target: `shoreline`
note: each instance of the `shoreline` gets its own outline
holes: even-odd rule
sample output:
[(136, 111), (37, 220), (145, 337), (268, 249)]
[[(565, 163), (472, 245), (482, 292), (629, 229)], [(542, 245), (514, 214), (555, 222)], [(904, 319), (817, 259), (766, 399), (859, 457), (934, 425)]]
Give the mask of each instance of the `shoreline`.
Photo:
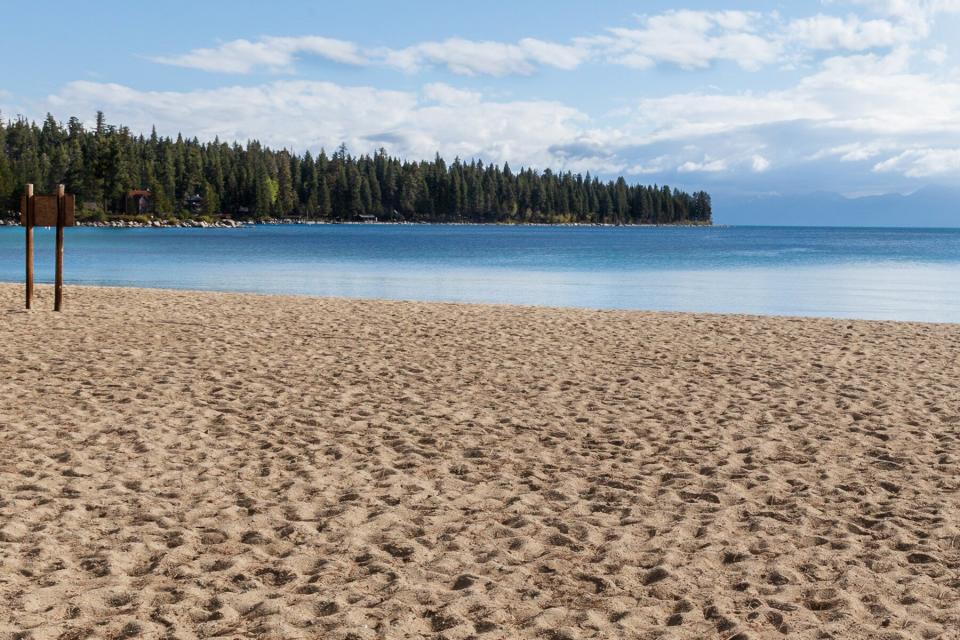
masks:
[[(768, 319), (789, 321), (879, 323), (931, 326), (960, 326), (959, 321), (936, 321), (864, 318), (858, 317), (803, 315), (785, 315), (765, 313), (746, 313), (606, 307), (573, 306), (538, 304), (521, 304), (501, 302), (484, 302), (445, 300), (420, 300), (412, 298), (395, 298), (340, 296), (216, 289), (201, 289), (77, 283), (65, 282), (64, 287), (65, 300), (69, 298), (69, 292), (73, 290), (93, 290), (124, 291), (134, 294), (141, 292), (167, 293), (176, 295), (223, 296), (287, 299), (298, 301), (323, 301), (396, 304), (507, 308), (563, 312), (563, 311), (605, 314), (636, 314), (646, 316), (693, 316), (722, 319), (727, 318), (747, 321)], [(19, 287), (22, 293), (24, 286), (23, 281), (0, 280), (0, 288)], [(54, 283), (36, 279), (34, 285), (38, 288), (52, 288)], [(27, 313), (34, 313), (46, 311), (43, 307), (29, 310), (20, 309)]]
[[(618, 224), (596, 223), (545, 223), (449, 222), (378, 221), (374, 222), (358, 221), (336, 221), (289, 218), (287, 219), (271, 219), (254, 221), (244, 220), (223, 219), (210, 222), (197, 219), (180, 220), (173, 222), (165, 220), (153, 220), (149, 222), (122, 220), (114, 220), (101, 222), (77, 221), (75, 227), (106, 228), (241, 228), (255, 226), (286, 226), (345, 225), (368, 226), (470, 226), (493, 227), (577, 227), (592, 228), (725, 228), (729, 226), (703, 223), (659, 224)], [(20, 227), (20, 223), (15, 220), (0, 220), (0, 227)]]

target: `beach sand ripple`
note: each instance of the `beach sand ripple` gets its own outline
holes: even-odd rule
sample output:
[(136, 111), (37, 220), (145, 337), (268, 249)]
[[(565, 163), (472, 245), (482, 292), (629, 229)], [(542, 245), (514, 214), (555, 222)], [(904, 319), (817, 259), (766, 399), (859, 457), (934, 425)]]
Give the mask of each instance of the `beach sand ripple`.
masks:
[(621, 638), (957, 638), (960, 621), (960, 326), (413, 303), (68, 287), (64, 314), (50, 313), (51, 289), (40, 286), (36, 312), (20, 311), (22, 288), (3, 284), (0, 296), (0, 636), (4, 638)]

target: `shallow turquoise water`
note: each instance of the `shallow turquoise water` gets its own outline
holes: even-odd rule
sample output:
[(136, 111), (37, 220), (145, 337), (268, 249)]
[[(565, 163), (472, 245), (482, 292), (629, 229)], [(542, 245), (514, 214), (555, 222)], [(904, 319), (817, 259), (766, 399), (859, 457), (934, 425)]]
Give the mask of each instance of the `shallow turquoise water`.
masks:
[[(351, 225), (259, 226), (240, 229), (109, 229), (75, 228), (66, 230), (65, 272), (67, 283), (425, 300), (516, 303), (544, 305), (960, 322), (960, 230), (795, 228), (591, 228)], [(0, 281), (23, 281), (23, 229), (0, 227)], [(38, 282), (52, 282), (54, 236), (51, 230), (36, 231)]]

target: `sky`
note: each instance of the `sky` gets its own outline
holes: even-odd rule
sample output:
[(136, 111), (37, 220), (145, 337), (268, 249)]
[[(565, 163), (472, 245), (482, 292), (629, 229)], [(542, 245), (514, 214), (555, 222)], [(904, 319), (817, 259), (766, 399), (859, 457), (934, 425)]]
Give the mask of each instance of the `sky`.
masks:
[(346, 144), (353, 154), (382, 148), (410, 160), (445, 156), (577, 172), (740, 195), (831, 191), (850, 196), (911, 192), (929, 185), (957, 185), (960, 178), (960, 0), (837, 0), (770, 2), (507, 1), (285, 1), (43, 2), (10, 2), (3, 11), (6, 28), (0, 42), (0, 111), (4, 118), (78, 117), (89, 124), (101, 109), (109, 121), (146, 132), (241, 142), (251, 139), (301, 152)]

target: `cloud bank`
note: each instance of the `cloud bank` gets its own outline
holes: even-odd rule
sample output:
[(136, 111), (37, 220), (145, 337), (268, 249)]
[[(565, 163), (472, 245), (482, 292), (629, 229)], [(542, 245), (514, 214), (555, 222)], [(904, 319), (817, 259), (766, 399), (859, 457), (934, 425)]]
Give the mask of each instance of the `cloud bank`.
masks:
[(605, 33), (579, 36), (564, 44), (528, 37), (515, 42), (481, 41), (457, 38), (416, 43), (403, 48), (365, 47), (358, 43), (319, 36), (283, 37), (266, 36), (255, 41), (239, 39), (181, 54), (151, 57), (154, 62), (212, 72), (245, 74), (260, 70), (282, 73), (292, 72), (299, 57), (314, 56), (338, 63), (357, 66), (380, 65), (414, 74), (428, 67), (440, 67), (459, 75), (529, 75), (546, 66), (571, 71), (586, 63), (613, 64), (643, 70), (664, 64), (686, 69), (705, 68), (719, 62), (732, 62), (749, 71), (772, 65), (791, 64), (807, 56), (830, 52), (857, 52), (907, 45), (925, 38), (938, 14), (960, 12), (960, 0), (866, 0), (859, 2), (876, 14), (868, 19), (854, 14), (839, 16), (821, 13), (787, 21), (779, 13), (735, 10), (713, 11), (678, 9), (658, 14), (637, 16), (635, 25), (609, 27)]
[[(160, 63), (234, 76), (224, 85), (199, 90), (155, 91), (118, 83), (75, 81), (26, 108), (36, 118), (49, 111), (62, 118), (105, 111), (110, 119), (146, 133), (155, 124), (161, 133), (243, 141), (256, 138), (272, 146), (315, 151), (345, 143), (357, 154), (383, 148), (412, 160), (440, 154), (500, 163), (632, 177), (636, 179), (751, 191), (830, 189), (851, 194), (908, 191), (929, 182), (950, 182), (960, 177), (960, 71), (950, 66), (950, 43), (930, 40), (938, 18), (960, 11), (960, 0), (856, 0), (820, 3), (817, 13), (786, 18), (774, 12), (676, 10), (636, 17), (632, 24), (558, 42), (529, 37), (507, 42), (447, 38), (395, 48), (371, 48), (346, 40), (315, 36), (237, 40), (156, 59)], [(775, 88), (734, 91), (702, 85), (640, 96), (602, 113), (556, 99), (532, 99), (499, 89), (491, 78), (531, 75), (546, 67), (574, 78), (589, 65), (612, 65), (642, 85), (647, 70), (664, 65), (675, 80), (719, 64), (751, 77), (765, 69), (790, 69), (789, 82), (774, 82)], [(375, 66), (405, 74), (405, 90), (390, 90), (360, 83), (351, 85), (300, 77), (297, 63), (307, 55), (358, 68)], [(11, 113), (14, 96), (0, 92), (0, 108)], [(262, 72), (281, 76), (246, 79), (239, 76)]]
[(766, 92), (714, 93), (695, 92), (640, 99), (612, 120), (599, 118), (558, 101), (494, 99), (478, 91), (466, 90), (441, 82), (426, 83), (419, 91), (388, 91), (369, 86), (346, 86), (330, 82), (282, 80), (262, 84), (179, 92), (140, 91), (123, 85), (82, 81), (72, 82), (47, 101), (53, 112), (106, 110), (112, 119), (146, 131), (153, 124), (171, 135), (180, 130), (207, 139), (245, 140), (255, 138), (272, 145), (300, 149), (334, 148), (343, 141), (359, 153), (382, 147), (409, 158), (423, 158), (438, 152), (447, 156), (476, 157), (492, 162), (640, 176), (657, 174), (678, 180), (767, 174), (811, 166), (859, 166), (867, 177), (862, 185), (909, 184), (911, 178), (960, 176), (960, 77), (911, 70), (916, 55), (905, 47), (883, 55), (871, 53), (830, 57), (790, 88)]

